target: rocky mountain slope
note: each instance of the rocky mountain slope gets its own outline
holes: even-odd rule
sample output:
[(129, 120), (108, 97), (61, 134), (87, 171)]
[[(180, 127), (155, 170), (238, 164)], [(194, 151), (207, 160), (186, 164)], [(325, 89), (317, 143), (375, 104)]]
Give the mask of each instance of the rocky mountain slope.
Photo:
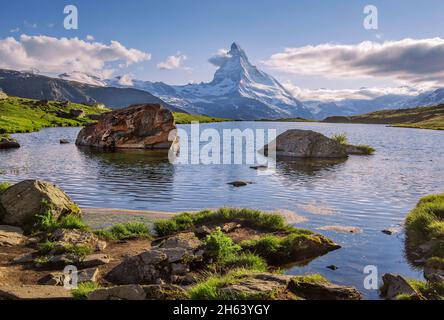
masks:
[(161, 100), (148, 92), (131, 88), (118, 88), (101, 86), (55, 78), (45, 76), (31, 73), (0, 69), (0, 88), (6, 93), (11, 96), (40, 100), (69, 101), (84, 104), (102, 103), (111, 108), (121, 108), (126, 107), (132, 104), (147, 103), (157, 103), (162, 104), (169, 109), (173, 111), (183, 111), (178, 108)]

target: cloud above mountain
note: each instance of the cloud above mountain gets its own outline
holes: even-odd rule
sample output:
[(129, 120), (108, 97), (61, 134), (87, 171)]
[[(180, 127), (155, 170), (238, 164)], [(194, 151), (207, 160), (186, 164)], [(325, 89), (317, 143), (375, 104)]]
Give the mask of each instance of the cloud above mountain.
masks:
[(272, 55), (269, 59), (263, 62), (266, 66), (279, 71), (300, 75), (320, 75), (327, 78), (364, 78), (369, 77), (384, 78), (406, 82), (413, 84), (426, 83), (430, 85), (442, 85), (444, 81), (444, 39), (438, 38), (428, 39), (405, 39), (397, 41), (388, 41), (381, 43), (367, 41), (358, 44), (348, 45), (330, 43), (313, 46), (307, 46), (296, 48), (287, 48), (283, 52)]
[(184, 68), (183, 65), (184, 61), (187, 60), (187, 56), (179, 52), (176, 54), (168, 57), (165, 61), (158, 64), (157, 63), (157, 68), (161, 70), (172, 70), (177, 69)]
[(225, 49), (219, 49), (216, 53), (209, 58), (208, 61), (215, 66), (218, 67), (222, 66), (224, 62), (231, 58), (230, 53), (229, 55), (229, 50)]
[(117, 41), (111, 41), (109, 45), (97, 42), (93, 43), (76, 38), (58, 38), (46, 36), (35, 36), (21, 35), (18, 40), (13, 37), (9, 37), (4, 39), (0, 39), (0, 68), (19, 70), (30, 69), (37, 69), (43, 73), (55, 74), (69, 72), (85, 72), (102, 77), (109, 77), (115, 71), (112, 64), (115, 63), (126, 66), (151, 59), (151, 54), (135, 49), (127, 48)]
[(424, 92), (424, 90), (407, 86), (395, 87), (383, 87), (379, 88), (377, 87), (353, 89), (331, 89), (325, 88), (313, 89), (301, 88), (289, 82), (283, 84), (285, 88), (291, 92), (294, 96), (303, 101), (307, 101), (311, 100), (327, 102), (332, 101), (339, 101), (349, 99), (370, 100), (382, 96), (391, 95), (414, 96)]

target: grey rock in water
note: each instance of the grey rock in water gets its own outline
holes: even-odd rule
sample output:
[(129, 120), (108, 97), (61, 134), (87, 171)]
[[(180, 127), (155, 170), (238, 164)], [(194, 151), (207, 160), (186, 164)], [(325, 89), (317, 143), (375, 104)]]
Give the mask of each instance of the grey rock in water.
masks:
[(240, 181), (235, 181), (228, 183), (228, 184), (234, 187), (243, 187), (253, 183), (250, 182)]
[(345, 159), (350, 155), (366, 155), (366, 152), (358, 146), (348, 145), (342, 144), (332, 139), (327, 137), (320, 133), (308, 130), (291, 129), (281, 134), (273, 141), (268, 145), (265, 146), (262, 151), (266, 156), (271, 156), (271, 150), (275, 150), (277, 159), (278, 158), (324, 159)]
[(275, 148), (277, 158), (283, 158), (287, 157), (292, 158), (319, 158), (323, 159), (330, 158), (347, 158), (348, 156), (347, 150), (345, 146), (319, 133), (313, 131), (307, 130), (292, 129), (285, 132), (280, 135), (272, 142), (264, 147), (264, 152), (267, 156), (271, 147)]

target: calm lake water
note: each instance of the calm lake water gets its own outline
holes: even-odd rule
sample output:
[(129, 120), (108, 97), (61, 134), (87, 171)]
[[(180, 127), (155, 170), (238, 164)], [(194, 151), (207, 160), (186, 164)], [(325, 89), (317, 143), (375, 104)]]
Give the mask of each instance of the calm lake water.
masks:
[[(351, 143), (373, 145), (377, 150), (376, 154), (368, 157), (351, 156), (348, 160), (338, 163), (287, 161), (278, 163), (276, 173), (270, 176), (261, 176), (248, 165), (173, 165), (166, 158), (139, 153), (100, 153), (78, 148), (73, 144), (60, 145), (59, 140), (64, 137), (74, 142), (80, 128), (50, 128), (37, 133), (14, 135), (22, 145), (22, 149), (0, 152), (0, 181), (16, 182), (26, 179), (44, 179), (60, 185), (76, 202), (85, 207), (179, 211), (230, 206), (274, 210), (278, 209), (289, 210), (309, 219), (298, 226), (313, 229), (333, 225), (352, 226), (362, 228), (364, 232), (357, 234), (344, 234), (328, 231), (317, 231), (330, 237), (344, 248), (317, 259), (303, 267), (291, 267), (287, 273), (294, 274), (318, 272), (337, 283), (356, 286), (367, 298), (378, 299), (378, 292), (363, 289), (364, 266), (373, 265), (378, 267), (380, 277), (387, 272), (396, 273), (415, 278), (422, 278), (421, 272), (410, 267), (404, 255), (403, 233), (391, 236), (381, 233), (383, 229), (399, 225), (421, 196), (444, 191), (444, 132), (397, 128), (390, 128), (378, 125), (356, 125), (304, 123), (237, 122), (201, 125), (202, 129), (211, 127), (220, 130), (227, 128), (275, 128), (280, 133), (291, 128), (310, 129), (330, 136), (336, 133), (346, 133)], [(244, 188), (232, 188), (227, 183), (236, 180), (250, 181), (254, 183)], [(332, 264), (340, 267), (335, 272), (325, 267)], [(180, 127), (189, 130), (189, 126)]]

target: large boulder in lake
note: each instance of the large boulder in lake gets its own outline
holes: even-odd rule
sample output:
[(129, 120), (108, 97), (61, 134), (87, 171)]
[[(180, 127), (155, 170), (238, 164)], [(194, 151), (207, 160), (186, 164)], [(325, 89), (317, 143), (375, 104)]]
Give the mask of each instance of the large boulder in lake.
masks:
[(33, 180), (27, 180), (12, 186), (0, 194), (0, 219), (4, 224), (22, 227), (28, 230), (35, 221), (36, 215), (45, 215), (49, 209), (56, 220), (59, 216), (71, 214), (80, 214), (80, 211), (76, 205), (65, 192), (56, 186), (48, 182)]
[(131, 149), (168, 150), (172, 147), (177, 148), (178, 140), (173, 114), (167, 109), (158, 104), (143, 104), (141, 105), (134, 105), (124, 109), (119, 109), (101, 116), (98, 123), (87, 125), (79, 134), (77, 138), (76, 144), (80, 146), (87, 146), (105, 149)]
[(276, 146), (276, 156), (279, 158), (285, 157), (296, 158), (347, 158), (348, 156), (347, 148), (338, 142), (314, 131), (293, 129), (294, 130), (289, 130), (280, 135), (272, 142), (264, 147), (264, 153), (268, 156), (268, 151), (271, 146)]

